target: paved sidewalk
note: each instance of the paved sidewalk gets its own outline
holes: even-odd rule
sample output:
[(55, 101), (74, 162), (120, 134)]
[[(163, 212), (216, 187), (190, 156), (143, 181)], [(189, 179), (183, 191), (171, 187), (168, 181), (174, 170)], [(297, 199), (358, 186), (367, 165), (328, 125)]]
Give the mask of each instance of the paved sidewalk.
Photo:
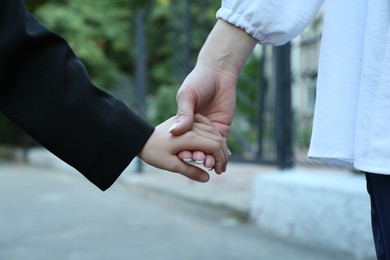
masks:
[[(135, 173), (137, 161), (134, 161), (122, 174), (112, 188), (122, 185), (127, 185), (147, 193), (151, 192), (158, 196), (161, 194), (167, 195), (177, 199), (184, 207), (192, 205), (199, 204), (198, 209), (208, 214), (213, 214), (223, 221), (225, 225), (230, 225), (235, 226), (238, 222), (252, 220), (248, 217), (252, 210), (256, 180), (260, 177), (267, 176), (280, 176), (281, 171), (275, 167), (255, 164), (248, 164), (232, 162), (229, 163), (227, 172), (221, 175), (217, 175), (213, 172), (210, 172), (211, 178), (208, 183), (198, 183), (188, 179), (178, 174), (160, 170), (143, 164), (143, 173)], [(28, 151), (27, 157), (29, 164), (35, 167), (52, 168), (60, 171), (74, 174), (75, 170), (45, 150), (41, 149), (33, 150)], [(351, 174), (349, 172), (336, 169), (306, 168), (298, 167), (291, 170), (294, 172), (310, 172), (310, 174), (322, 174), (331, 172), (337, 174)], [(330, 248), (320, 246), (323, 250), (331, 252), (337, 252)], [(82, 176), (77, 174), (75, 176)]]
[[(256, 229), (253, 225), (239, 222), (212, 207), (206, 209), (200, 204), (193, 203), (167, 196), (146, 187), (146, 182), (164, 184), (165, 190), (173, 191), (177, 185), (187, 185), (189, 191), (195, 189), (200, 193), (211, 194), (211, 189), (203, 189), (208, 186), (216, 188), (214, 194), (223, 193), (222, 187), (215, 184), (205, 185), (200, 189), (181, 177), (162, 172), (148, 172), (143, 175), (124, 176), (106, 192), (101, 192), (80, 175), (73, 172), (44, 166), (13, 163), (1, 163), (0, 175), (2, 206), (0, 210), (2, 218), (0, 225), (1, 234), (0, 239), (0, 259), (14, 260), (29, 259), (121, 259), (207, 259), (256, 260), (260, 259), (275, 260), (285, 259), (298, 260), (347, 260), (357, 259), (342, 253), (316, 246), (304, 244), (294, 240), (281, 238), (263, 230)], [(235, 191), (232, 196), (239, 193)]]
[[(123, 181), (131, 185), (150, 189), (174, 196), (179, 196), (180, 198), (213, 206), (228, 210), (239, 217), (246, 217), (249, 212), (255, 180), (260, 174), (278, 174), (284, 172), (273, 166), (245, 163), (230, 162), (227, 171), (219, 176), (212, 171), (209, 183), (198, 183), (188, 179), (178, 174), (167, 172), (145, 165), (142, 173), (138, 174), (130, 169), (134, 168), (130, 166), (128, 170), (120, 177), (120, 181)], [(318, 168), (308, 168), (298, 167), (293, 169), (294, 172), (309, 171), (314, 174), (318, 173), (329, 172), (340, 174), (350, 174), (347, 172), (339, 169), (329, 170)]]
[(368, 196), (365, 190), (364, 178), (338, 168), (320, 168), (296, 167), (284, 172), (275, 167), (253, 164), (247, 164), (230, 162), (226, 173), (219, 175), (212, 173), (209, 183), (199, 183), (189, 180), (182, 176), (146, 166), (143, 174), (137, 174), (131, 171), (125, 172), (119, 180), (135, 187), (162, 193), (187, 201), (200, 204), (230, 221), (233, 225), (238, 221), (249, 221), (256, 224), (261, 230), (268, 230), (281, 237), (321, 247), (327, 250), (343, 252), (355, 259), (375, 259), (375, 254), (371, 231)]
[[(135, 171), (137, 163), (136, 158), (122, 174), (118, 180), (132, 186), (144, 188), (182, 199), (207, 205), (217, 207), (221, 210), (229, 211), (237, 217), (244, 219), (247, 217), (252, 197), (252, 190), (256, 177), (262, 174), (277, 174), (281, 172), (277, 167), (264, 165), (245, 163), (229, 162), (228, 167), (226, 172), (220, 175), (210, 172), (211, 177), (209, 183), (199, 183), (188, 179), (178, 174), (165, 171), (143, 164), (143, 170), (141, 174)], [(75, 170), (44, 149), (40, 148), (30, 149), (27, 155), (27, 158), (30, 164), (39, 166), (52, 167), (63, 171), (74, 172)], [(322, 173), (325, 169), (317, 168), (303, 169), (295, 167), (294, 171), (309, 170), (314, 173)], [(342, 174), (346, 171), (336, 170), (334, 172)]]
[(257, 174), (275, 172), (279, 171), (275, 167), (265, 166), (261, 166), (254, 164), (229, 163), (227, 172), (218, 175), (213, 172), (209, 173), (211, 177), (209, 183), (199, 183), (188, 179), (178, 174), (167, 172), (145, 165), (142, 173), (136, 173), (130, 170), (126, 171), (120, 178), (119, 181), (124, 181), (130, 185), (150, 189), (183, 199), (216, 207), (222, 210), (228, 210), (237, 217), (245, 219), (249, 211), (251, 195), (251, 189)]

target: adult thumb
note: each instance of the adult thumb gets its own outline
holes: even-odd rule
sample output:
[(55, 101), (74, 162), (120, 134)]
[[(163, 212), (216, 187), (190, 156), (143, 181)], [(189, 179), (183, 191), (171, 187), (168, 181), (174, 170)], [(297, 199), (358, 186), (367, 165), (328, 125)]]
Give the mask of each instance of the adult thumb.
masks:
[(169, 130), (171, 134), (176, 136), (181, 135), (185, 133), (191, 129), (194, 121), (194, 104), (192, 100), (188, 98), (187, 98), (183, 95), (178, 94), (177, 99), (178, 109), (176, 122), (173, 124)]

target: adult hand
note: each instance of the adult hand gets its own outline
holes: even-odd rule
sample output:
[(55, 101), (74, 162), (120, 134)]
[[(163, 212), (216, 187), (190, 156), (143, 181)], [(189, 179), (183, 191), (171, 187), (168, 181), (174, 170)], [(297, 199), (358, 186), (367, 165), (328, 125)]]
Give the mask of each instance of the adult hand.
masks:
[(190, 129), (194, 120), (194, 114), (199, 113), (206, 117), (220, 132), (222, 136), (226, 138), (228, 136), (233, 118), (236, 96), (235, 88), (237, 79), (236, 75), (216, 68), (209, 64), (198, 63), (192, 72), (185, 79), (177, 94), (177, 98), (178, 110), (177, 114), (178, 118), (176, 123), (170, 128), (172, 135), (181, 135)]

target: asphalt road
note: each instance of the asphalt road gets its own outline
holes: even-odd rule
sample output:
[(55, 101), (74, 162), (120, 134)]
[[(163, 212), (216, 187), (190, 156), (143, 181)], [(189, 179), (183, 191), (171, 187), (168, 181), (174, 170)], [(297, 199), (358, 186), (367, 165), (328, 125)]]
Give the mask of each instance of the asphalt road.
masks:
[(225, 212), (223, 213), (175, 198), (145, 190), (135, 188), (119, 182), (106, 192), (102, 192), (78, 175), (52, 170), (5, 163), (0, 163), (0, 260), (125, 260), (132, 259), (139, 260), (224, 260), (281, 259), (298, 260), (313, 259), (317, 260), (328, 259), (353, 259), (341, 254), (307, 246), (278, 238), (264, 232), (248, 223), (238, 221)]

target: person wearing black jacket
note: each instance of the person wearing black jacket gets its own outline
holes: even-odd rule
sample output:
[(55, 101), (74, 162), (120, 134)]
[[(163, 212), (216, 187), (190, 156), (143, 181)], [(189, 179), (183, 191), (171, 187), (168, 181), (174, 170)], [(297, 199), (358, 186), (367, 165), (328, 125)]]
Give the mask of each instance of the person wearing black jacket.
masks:
[(206, 182), (209, 176), (206, 172), (182, 162), (176, 155), (181, 151), (202, 151), (213, 156), (205, 156), (208, 166), (215, 166), (216, 173), (221, 173), (225, 169), (228, 155), (225, 141), (203, 116), (198, 115), (198, 122), (193, 125), (192, 131), (189, 135), (178, 138), (171, 136), (168, 129), (176, 120), (169, 119), (155, 129), (134, 113), (120, 101), (93, 85), (90, 81), (86, 70), (63, 38), (47, 29), (41, 22), (25, 10), (23, 0), (0, 0), (0, 109), (4, 114), (55, 155), (79, 171), (90, 181), (104, 191), (111, 186), (135, 156), (139, 155), (145, 162), (157, 167), (180, 173), (194, 180)]

